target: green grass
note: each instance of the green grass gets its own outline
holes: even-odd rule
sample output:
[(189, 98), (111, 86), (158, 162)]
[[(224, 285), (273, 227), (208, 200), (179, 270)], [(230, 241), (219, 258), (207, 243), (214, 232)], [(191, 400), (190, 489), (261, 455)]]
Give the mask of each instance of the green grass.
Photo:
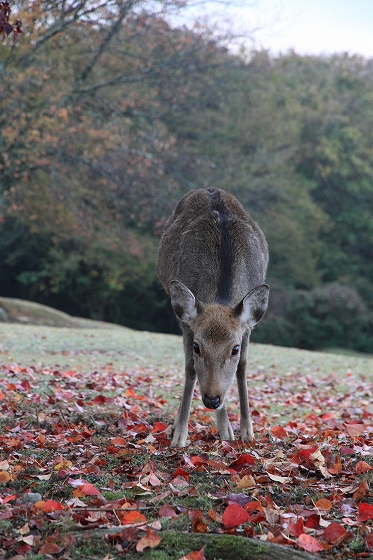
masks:
[[(16, 363), (21, 366), (34, 365), (44, 367), (75, 368), (82, 367), (86, 370), (111, 364), (117, 370), (134, 367), (155, 367), (183, 371), (183, 354), (181, 337), (177, 336), (135, 331), (121, 326), (89, 328), (66, 328), (0, 323), (0, 363)], [(251, 343), (249, 348), (248, 365), (248, 373), (252, 370), (271, 370), (282, 376), (292, 375), (300, 371), (317, 376), (332, 373), (345, 375), (349, 370), (356, 374), (369, 374), (372, 370), (373, 358), (369, 356), (316, 352)]]
[[(82, 367), (87, 370), (110, 365), (117, 371), (132, 367), (161, 368), (168, 371), (176, 369), (182, 376), (183, 364), (183, 353), (181, 337), (177, 336), (135, 331), (121, 326), (72, 317), (64, 313), (36, 303), (7, 298), (0, 298), (0, 307), (5, 310), (8, 320), (13, 322), (0, 323), (0, 363), (16, 363), (22, 366), (32, 365), (73, 369)], [(313, 352), (251, 343), (249, 348), (248, 371), (268, 370), (282, 376), (294, 375), (299, 371), (303, 373), (317, 376), (330, 374), (345, 375), (349, 370), (356, 374), (367, 374), (372, 371), (373, 357), (337, 349), (331, 349), (327, 352)]]

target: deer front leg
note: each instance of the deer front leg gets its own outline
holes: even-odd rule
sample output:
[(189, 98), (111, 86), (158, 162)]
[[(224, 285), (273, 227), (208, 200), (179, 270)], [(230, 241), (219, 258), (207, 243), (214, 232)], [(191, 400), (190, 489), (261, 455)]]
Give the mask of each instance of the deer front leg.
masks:
[(225, 440), (230, 441), (234, 440), (234, 433), (229, 421), (227, 412), (224, 403), (216, 412), (216, 418), (219, 435), (221, 441)]
[(237, 370), (237, 379), (240, 407), (240, 423), (241, 441), (252, 441), (254, 438), (252, 423), (248, 399), (246, 372), (246, 361), (249, 333), (247, 332), (244, 336), (242, 342), (240, 359)]
[(171, 447), (185, 447), (188, 434), (188, 423), (192, 399), (196, 381), (196, 374), (194, 366), (192, 350), (193, 338), (193, 334), (189, 331), (184, 330), (183, 337), (184, 341), (185, 363), (185, 381), (182, 398), (174, 425), (174, 429)]

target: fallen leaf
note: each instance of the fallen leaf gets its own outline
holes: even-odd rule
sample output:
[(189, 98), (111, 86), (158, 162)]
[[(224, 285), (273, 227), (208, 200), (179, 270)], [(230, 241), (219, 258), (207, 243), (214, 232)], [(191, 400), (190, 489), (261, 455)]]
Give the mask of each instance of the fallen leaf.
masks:
[(19, 529), (16, 532), (20, 533), (22, 535), (27, 535), (30, 531), (30, 529), (28, 523), (27, 523), (24, 525)]
[(271, 473), (267, 473), (268, 477), (272, 480), (276, 482), (278, 482), (282, 484), (287, 483), (291, 481), (291, 478), (272, 474)]
[(205, 545), (201, 550), (197, 551), (194, 551), (190, 553), (186, 556), (181, 557), (179, 560), (206, 560), (204, 553)]
[(315, 503), (315, 507), (322, 511), (329, 511), (331, 508), (332, 510), (333, 505), (331, 501), (327, 499), (320, 499)]
[(363, 502), (362, 501), (359, 505), (357, 517), (357, 522), (361, 523), (362, 522), (373, 519), (373, 505)]
[(24, 536), (20, 537), (20, 541), (30, 546), (34, 546), (35, 536), (33, 535), (27, 535), (29, 536)]
[(142, 514), (137, 510), (133, 510), (125, 514), (121, 519), (121, 524), (124, 525), (134, 524), (141, 523), (146, 523), (146, 519), (144, 515)]
[(101, 492), (92, 484), (88, 482), (84, 484), (80, 486), (79, 486), (77, 490), (79, 491), (81, 495), (94, 496), (101, 495)]
[(11, 478), (10, 474), (6, 471), (0, 471), (0, 483), (6, 483), (10, 481), (11, 479)]
[(364, 461), (358, 461), (355, 467), (356, 473), (359, 474), (365, 473), (365, 472), (373, 470), (373, 467)]
[(139, 552), (143, 552), (145, 548), (154, 548), (160, 544), (161, 540), (161, 536), (156, 533), (151, 529), (147, 529), (147, 531), (146, 535), (139, 540), (136, 545), (136, 551)]
[(356, 502), (360, 502), (368, 493), (369, 495), (369, 487), (366, 481), (361, 481), (358, 488), (357, 488), (353, 494), (353, 498)]
[[(241, 478), (237, 484), (237, 487), (242, 489), (251, 488), (256, 486), (256, 483), (252, 475), (245, 475), (245, 476)], [(235, 475), (238, 476), (240, 475)]]
[(358, 437), (363, 434), (366, 430), (366, 426), (363, 424), (352, 424), (345, 423), (344, 426), (349, 436), (353, 438), (354, 437)]
[(369, 551), (373, 551), (373, 533), (371, 532), (366, 535), (365, 541), (366, 547)]
[(227, 528), (231, 528), (238, 527), (241, 523), (246, 523), (250, 520), (250, 516), (247, 511), (247, 510), (238, 504), (233, 503), (233, 504), (228, 505), (223, 514), (222, 521), (223, 525)]
[(348, 535), (347, 531), (337, 522), (332, 522), (325, 530), (323, 534), (323, 538), (328, 542), (336, 546), (340, 544), (345, 540)]
[(63, 508), (61, 503), (51, 500), (44, 501), (42, 500), (40, 501), (39, 501), (34, 504), (34, 508), (42, 510), (45, 513), (50, 513), (55, 511), (62, 510)]
[(208, 529), (208, 528), (203, 518), (203, 513), (199, 510), (191, 510), (193, 511), (189, 511), (189, 516), (191, 521), (192, 527), (192, 531), (196, 533), (206, 533)]
[(290, 533), (295, 536), (298, 537), (302, 534), (304, 533), (304, 529), (303, 520), (302, 518), (299, 518), (297, 522), (294, 524), (290, 523), (287, 528), (289, 532)]
[(159, 509), (158, 513), (159, 517), (164, 518), (176, 518), (177, 516), (175, 509), (168, 505), (164, 505)]
[(63, 548), (59, 546), (54, 542), (50, 541), (46, 541), (42, 546), (39, 552), (41, 554), (49, 554), (53, 555), (58, 554), (63, 550)]
[(296, 544), (305, 550), (309, 552), (314, 553), (319, 552), (324, 550), (324, 547), (313, 537), (304, 533), (302, 533), (298, 538), (296, 542)]
[(289, 436), (288, 432), (281, 426), (274, 426), (271, 430), (271, 434), (272, 432), (273, 436), (279, 439), (281, 439), (285, 438)]

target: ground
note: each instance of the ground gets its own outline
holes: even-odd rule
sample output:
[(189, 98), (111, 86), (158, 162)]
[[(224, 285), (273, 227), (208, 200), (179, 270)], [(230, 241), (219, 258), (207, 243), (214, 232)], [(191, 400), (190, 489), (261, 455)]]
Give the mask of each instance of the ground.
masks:
[(373, 554), (373, 500), (371, 492), (373, 477), (373, 426), (372, 357), (316, 353), (252, 344), (249, 350), (248, 387), (254, 421), (256, 441), (246, 445), (239, 441), (239, 413), (235, 386), (229, 396), (229, 413), (237, 438), (235, 442), (219, 442), (213, 415), (204, 407), (196, 389), (190, 423), (190, 443), (185, 449), (170, 449), (171, 426), (182, 391), (182, 345), (180, 337), (135, 332), (121, 327), (86, 323), (77, 328), (39, 326), (29, 319), (26, 324), (0, 323), (0, 559), (87, 558), (93, 559), (126, 558), (166, 559), (241, 558), (304, 558), (317, 555), (324, 558), (366, 558)]

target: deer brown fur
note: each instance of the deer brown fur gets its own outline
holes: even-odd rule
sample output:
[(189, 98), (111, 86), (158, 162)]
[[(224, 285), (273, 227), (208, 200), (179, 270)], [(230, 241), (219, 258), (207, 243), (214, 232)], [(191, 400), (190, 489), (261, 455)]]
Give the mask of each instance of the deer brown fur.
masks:
[(183, 395), (174, 427), (172, 446), (185, 446), (188, 433), (188, 421), (195, 384), (198, 379), (203, 402), (207, 408), (215, 409), (219, 435), (222, 440), (233, 440), (234, 436), (225, 407), (224, 400), (228, 390), (237, 376), (241, 415), (240, 422), (241, 440), (250, 441), (254, 438), (248, 399), (246, 380), (246, 357), (251, 330), (264, 314), (268, 304), (269, 286), (264, 283), (268, 260), (268, 249), (264, 235), (234, 196), (221, 189), (201, 189), (190, 192), (181, 199), (165, 226), (158, 253), (157, 272), (166, 291), (171, 297), (171, 303), (182, 328), (185, 359), (185, 382)]

